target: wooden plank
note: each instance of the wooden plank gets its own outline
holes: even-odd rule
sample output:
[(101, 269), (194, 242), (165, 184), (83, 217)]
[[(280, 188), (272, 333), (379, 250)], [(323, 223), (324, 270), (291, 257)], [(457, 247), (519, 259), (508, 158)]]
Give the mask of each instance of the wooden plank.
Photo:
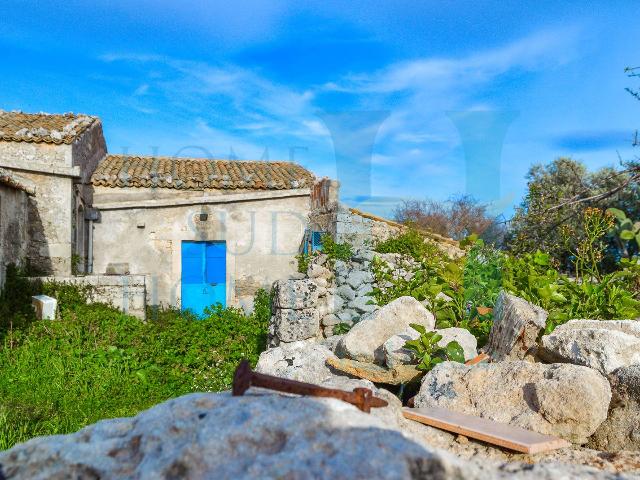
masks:
[(418, 408), (408, 408), (404, 407), (402, 412), (405, 418), (448, 431), (496, 445), (519, 452), (532, 454), (567, 447), (571, 445), (568, 441), (549, 435), (545, 435), (522, 428), (466, 414), (451, 411), (440, 407)]
[(465, 365), (471, 366), (475, 365), (479, 363), (488, 362), (490, 359), (489, 355), (485, 353), (481, 353), (481, 354), (465, 362)]

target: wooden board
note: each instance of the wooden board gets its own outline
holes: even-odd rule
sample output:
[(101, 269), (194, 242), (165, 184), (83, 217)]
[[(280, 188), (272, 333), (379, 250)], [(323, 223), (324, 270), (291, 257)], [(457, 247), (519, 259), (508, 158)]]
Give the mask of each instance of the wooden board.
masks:
[(418, 408), (408, 408), (404, 407), (402, 412), (405, 418), (448, 431), (456, 433), (519, 452), (532, 454), (567, 447), (571, 445), (568, 441), (552, 436), (542, 434), (518, 427), (474, 416), (451, 411), (440, 407)]

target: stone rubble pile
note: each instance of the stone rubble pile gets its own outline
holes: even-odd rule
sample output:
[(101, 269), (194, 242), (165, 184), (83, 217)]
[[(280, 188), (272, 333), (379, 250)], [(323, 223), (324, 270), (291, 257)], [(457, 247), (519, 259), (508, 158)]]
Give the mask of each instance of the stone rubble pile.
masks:
[[(372, 263), (375, 257), (386, 264), (394, 279), (400, 278), (409, 279), (413, 276), (412, 269), (416, 267), (416, 262), (412, 258), (396, 254), (381, 254), (365, 248), (356, 249), (349, 261), (336, 260), (332, 261), (324, 254), (312, 255), (306, 274), (299, 274), (298, 278), (276, 282), (274, 286), (275, 292), (274, 310), (270, 328), (269, 345), (273, 346), (313, 338), (328, 338), (334, 335), (335, 325), (343, 324), (350, 328), (374, 312), (379, 308), (372, 293), (375, 288), (388, 288), (390, 284), (377, 285), (372, 269)], [(312, 284), (316, 286), (315, 292), (311, 292)]]
[[(322, 255), (315, 257), (304, 277), (292, 282), (316, 282), (318, 319), (312, 332), (295, 325), (298, 335), (280, 336), (280, 347), (264, 352), (258, 364), (259, 371), (319, 384), (347, 382), (354, 378), (375, 383), (377, 393), (420, 381), (413, 402), (416, 407), (441, 407), (530, 429), (540, 433), (554, 435), (573, 442), (572, 449), (553, 453), (563, 462), (601, 465), (603, 458), (599, 451), (615, 452), (625, 465), (636, 462), (640, 470), (640, 328), (637, 320), (572, 320), (544, 336), (547, 314), (542, 308), (502, 291), (494, 309), (494, 322), (484, 351), (490, 355), (491, 363), (468, 366), (453, 362), (442, 362), (425, 375), (414, 368), (418, 359), (404, 344), (421, 336), (409, 324), (418, 324), (441, 335), (439, 347), (455, 340), (463, 347), (465, 360), (471, 360), (479, 354), (476, 338), (466, 330), (459, 328), (436, 329), (435, 318), (426, 305), (410, 297), (401, 297), (381, 307), (373, 304), (370, 292), (375, 288), (385, 289), (391, 285), (376, 285), (372, 271), (374, 256), (383, 259), (396, 278), (411, 279), (413, 265), (402, 256), (359, 250), (349, 262), (336, 262), (332, 267)], [(481, 454), (504, 459), (506, 454), (492, 447), (472, 441), (460, 445), (451, 434), (404, 421), (403, 431), (417, 432), (432, 443), (471, 458)], [(301, 310), (309, 308), (305, 302), (292, 299), (277, 306)], [(333, 336), (333, 325), (345, 322), (352, 327), (346, 334)], [(307, 289), (296, 287), (290, 290), (302, 295)], [(275, 311), (275, 323), (284, 316)], [(276, 332), (290, 331), (282, 326)]]

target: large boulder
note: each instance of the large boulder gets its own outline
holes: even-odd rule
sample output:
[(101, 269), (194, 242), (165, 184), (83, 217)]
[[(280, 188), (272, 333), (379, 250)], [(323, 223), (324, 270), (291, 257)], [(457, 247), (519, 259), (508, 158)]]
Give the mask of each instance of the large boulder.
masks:
[(612, 392), (612, 398), (607, 419), (602, 423), (589, 442), (589, 447), (601, 450), (612, 451), (629, 450), (640, 451), (640, 364), (619, 368), (609, 376)]
[(293, 342), (320, 336), (320, 319), (317, 309), (310, 308), (301, 310), (285, 309), (276, 309), (271, 321), (273, 325), (273, 331), (276, 337), (282, 342)]
[(464, 477), (465, 473), (473, 475), (473, 469), (451, 456), (429, 452), (397, 431), (391, 430), (380, 420), (338, 400), (320, 400), (272, 395), (233, 397), (227, 394), (193, 394), (165, 402), (134, 417), (103, 421), (70, 435), (37, 438), (0, 454), (3, 478), (36, 480), (57, 478), (110, 479), (194, 479), (217, 478), (223, 479), (276, 478), (381, 478), (385, 479), (416, 478), (414, 472), (438, 472), (439, 478)]
[(273, 304), (276, 309), (306, 309), (315, 307), (318, 300), (318, 285), (311, 279), (302, 279), (300, 280), (280, 280), (275, 282), (273, 288)]
[(394, 335), (401, 333), (413, 323), (422, 325), (428, 330), (435, 329), (435, 317), (419, 301), (412, 297), (406, 296), (396, 299), (372, 313), (365, 316), (356, 324), (351, 329), (343, 338), (338, 347), (338, 352), (342, 355), (363, 362), (385, 364), (384, 352), (382, 347), (385, 341)]
[(544, 309), (530, 303), (523, 299), (502, 291), (497, 300), (493, 310), (493, 323), (485, 350), (495, 361), (524, 359), (526, 355), (532, 351), (536, 345), (539, 334), (543, 331), (546, 325), (547, 313)]
[(551, 334), (543, 336), (538, 355), (541, 359), (551, 362), (564, 362), (588, 366), (598, 370), (604, 374), (608, 374), (621, 367), (640, 363), (640, 322), (633, 320), (572, 320), (555, 328)]
[(317, 384), (324, 382), (334, 376), (326, 363), (328, 358), (335, 357), (332, 351), (325, 346), (314, 341), (299, 341), (294, 343), (284, 344), (261, 353), (256, 367), (256, 371), (284, 378)]
[[(413, 363), (417, 360), (413, 351), (404, 348), (405, 343), (409, 340), (414, 340), (420, 337), (419, 333), (410, 327), (404, 331), (397, 335), (392, 336), (383, 345), (386, 365), (391, 368), (401, 365), (405, 365)], [(467, 330), (462, 328), (453, 327), (449, 328), (435, 330), (435, 332), (443, 337), (438, 343), (438, 346), (445, 347), (449, 342), (456, 341), (463, 347), (465, 361), (469, 360), (477, 356), (477, 339)]]
[(498, 465), (490, 462), (466, 461), (413, 440), (399, 432), (393, 420), (377, 413), (367, 414), (339, 400), (304, 398), (261, 393), (255, 396), (250, 390), (244, 397), (233, 397), (228, 394), (198, 393), (170, 400), (132, 417), (101, 421), (72, 434), (36, 438), (0, 453), (0, 472), (3, 478), (14, 480), (77, 479), (251, 479), (255, 478), (320, 479), (341, 479), (484, 480), (488, 478), (503, 479), (554, 480), (559, 478), (602, 479), (620, 480), (629, 477), (588, 467), (555, 463), (525, 464), (518, 463)]
[(425, 376), (415, 402), (416, 407), (437, 406), (518, 426), (544, 434), (555, 435), (576, 443), (585, 443), (606, 418), (611, 396), (611, 392), (608, 381), (596, 371), (586, 367), (564, 364), (547, 365), (522, 361), (506, 362), (468, 366), (453, 362), (445, 362), (438, 365)]

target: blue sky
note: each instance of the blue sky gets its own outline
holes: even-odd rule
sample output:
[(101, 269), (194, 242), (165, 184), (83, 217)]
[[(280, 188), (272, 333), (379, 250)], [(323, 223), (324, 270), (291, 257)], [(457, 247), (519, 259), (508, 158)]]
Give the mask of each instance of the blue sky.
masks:
[(632, 157), (631, 133), (640, 126), (640, 104), (623, 89), (635, 83), (624, 75), (624, 67), (640, 65), (637, 1), (517, 1), (271, 2), (65, 1), (4, 1), (0, 24), (0, 108), (11, 110), (88, 113), (101, 116), (110, 152), (248, 159), (295, 160), (321, 175), (340, 177), (349, 203), (386, 215), (401, 198), (444, 198), (466, 191), (493, 203), (495, 211), (508, 213), (525, 191), (525, 173), (533, 162), (548, 162), (561, 155), (577, 157), (593, 168)]

